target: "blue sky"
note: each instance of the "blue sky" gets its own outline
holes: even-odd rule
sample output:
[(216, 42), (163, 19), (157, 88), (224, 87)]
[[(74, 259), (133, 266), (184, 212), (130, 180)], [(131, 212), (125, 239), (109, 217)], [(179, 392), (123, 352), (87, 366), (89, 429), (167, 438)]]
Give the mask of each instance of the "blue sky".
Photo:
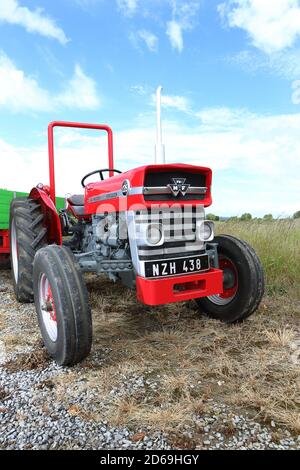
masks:
[[(212, 211), (225, 215), (240, 214), (246, 211), (258, 215), (272, 212), (276, 215), (291, 214), (300, 208), (299, 172), (300, 160), (300, 2), (295, 0), (62, 0), (55, 2), (48, 0), (0, 0), (0, 151), (2, 166), (0, 186), (15, 189), (29, 190), (32, 185), (48, 180), (47, 167), (46, 130), (48, 122), (58, 119), (65, 120), (109, 123), (115, 131), (115, 167), (124, 170), (153, 161), (155, 133), (155, 112), (153, 95), (158, 84), (164, 85), (163, 112), (167, 162), (182, 162), (211, 166), (214, 172), (213, 203)], [(80, 190), (78, 183), (84, 173), (105, 165), (105, 139), (91, 133), (57, 132), (57, 161), (58, 191), (62, 194)]]

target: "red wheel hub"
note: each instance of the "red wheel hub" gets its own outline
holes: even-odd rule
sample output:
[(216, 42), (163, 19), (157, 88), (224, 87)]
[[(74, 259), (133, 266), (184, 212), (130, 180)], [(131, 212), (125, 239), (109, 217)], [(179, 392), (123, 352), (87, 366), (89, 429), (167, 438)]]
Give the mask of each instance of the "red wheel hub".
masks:
[(51, 287), (49, 282), (45, 273), (43, 273), (39, 280), (39, 300), (41, 319), (43, 322), (44, 326), (51, 341), (56, 342), (58, 335), (58, 328), (56, 310), (55, 303)]
[(47, 309), (50, 315), (51, 320), (55, 321), (55, 322), (57, 321), (56, 317), (56, 313), (54, 300), (50, 284), (48, 284), (48, 288), (47, 292), (46, 301)]
[(223, 269), (223, 278), (224, 276), (223, 285), (223, 293), (219, 296), (224, 299), (228, 299), (235, 296), (238, 288), (238, 275), (237, 270), (233, 262), (227, 258), (219, 258), (219, 266), (222, 271)]

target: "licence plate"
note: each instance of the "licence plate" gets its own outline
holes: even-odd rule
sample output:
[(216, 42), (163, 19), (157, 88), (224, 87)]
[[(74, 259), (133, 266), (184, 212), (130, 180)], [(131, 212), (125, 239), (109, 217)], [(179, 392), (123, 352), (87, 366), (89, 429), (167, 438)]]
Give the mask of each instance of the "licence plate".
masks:
[(145, 278), (154, 278), (187, 274), (196, 273), (204, 271), (209, 269), (209, 260), (208, 255), (202, 255), (193, 257), (162, 260), (145, 263)]

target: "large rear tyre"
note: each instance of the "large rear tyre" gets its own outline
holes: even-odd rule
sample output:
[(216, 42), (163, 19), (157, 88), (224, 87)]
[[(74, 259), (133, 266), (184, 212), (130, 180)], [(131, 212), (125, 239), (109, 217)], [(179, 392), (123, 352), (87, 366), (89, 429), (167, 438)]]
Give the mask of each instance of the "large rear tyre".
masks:
[(201, 310), (210, 317), (228, 323), (240, 322), (246, 319), (256, 311), (262, 299), (264, 292), (264, 274), (262, 266), (254, 250), (245, 242), (234, 237), (226, 235), (215, 237), (214, 242), (218, 244), (219, 268), (223, 270), (223, 293), (204, 298), (197, 299), (196, 301)]
[(92, 341), (92, 320), (87, 291), (79, 266), (73, 254), (68, 247), (52, 245), (38, 251), (34, 259), (33, 278), (35, 304), (42, 336), (46, 349), (59, 365), (73, 365), (83, 360), (90, 352)]
[(38, 201), (28, 198), (17, 198), (12, 201), (10, 208), (10, 247), (12, 274), (12, 280), (15, 294), (18, 301), (26, 303), (33, 302), (33, 282), (32, 280), (34, 256), (39, 249), (47, 245), (47, 230), (44, 223), (44, 217), (40, 203)]

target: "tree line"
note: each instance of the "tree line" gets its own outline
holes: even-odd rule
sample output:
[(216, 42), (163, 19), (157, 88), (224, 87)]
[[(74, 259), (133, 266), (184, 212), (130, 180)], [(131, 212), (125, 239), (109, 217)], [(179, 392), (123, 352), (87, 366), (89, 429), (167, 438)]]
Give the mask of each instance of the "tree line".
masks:
[[(240, 216), (240, 217), (236, 216), (230, 217), (229, 218), (221, 217), (217, 215), (211, 213), (209, 214), (205, 217), (209, 220), (217, 222), (218, 221), (228, 221), (226, 220), (235, 221), (245, 221), (258, 220), (271, 221), (275, 220), (274, 216), (271, 214), (267, 214), (262, 217), (263, 218), (253, 217), (251, 213), (245, 213)], [(299, 210), (291, 217), (294, 219), (300, 219), (300, 210)]]

